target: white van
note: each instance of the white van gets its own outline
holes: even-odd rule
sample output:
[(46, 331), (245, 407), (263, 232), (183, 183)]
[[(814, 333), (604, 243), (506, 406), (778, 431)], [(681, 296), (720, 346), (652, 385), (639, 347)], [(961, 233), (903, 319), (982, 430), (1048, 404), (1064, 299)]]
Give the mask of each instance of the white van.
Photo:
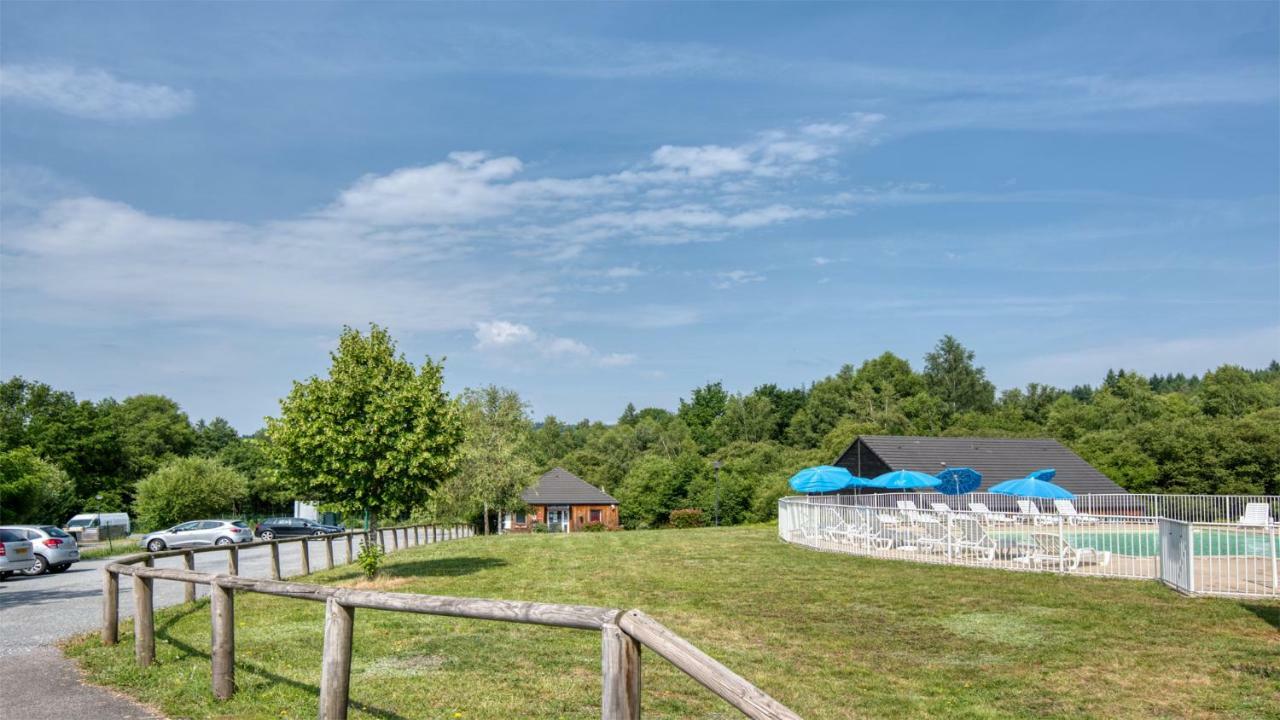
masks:
[(78, 542), (92, 542), (104, 540), (111, 538), (127, 538), (131, 532), (131, 522), (127, 513), (81, 513), (71, 518), (64, 529), (76, 537)]

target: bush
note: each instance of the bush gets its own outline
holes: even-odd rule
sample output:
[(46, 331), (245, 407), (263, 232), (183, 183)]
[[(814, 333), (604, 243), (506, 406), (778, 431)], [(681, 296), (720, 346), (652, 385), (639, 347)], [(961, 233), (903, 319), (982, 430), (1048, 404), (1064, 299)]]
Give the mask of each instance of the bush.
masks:
[(586, 532), (603, 532), (607, 530), (607, 528), (603, 522), (597, 522), (588, 522), (582, 526), (581, 531)]
[(243, 475), (210, 458), (189, 457), (171, 459), (138, 483), (134, 508), (140, 528), (146, 530), (165, 528), (184, 521), (234, 514), (237, 505), (247, 497), (247, 481)]
[(698, 508), (687, 508), (672, 511), (670, 514), (670, 527), (681, 529), (702, 527), (705, 524), (702, 510)]
[(384, 550), (375, 542), (370, 542), (363, 545), (356, 558), (356, 562), (365, 574), (368, 579), (373, 579), (378, 573), (381, 567), (385, 554)]
[(545, 533), (548, 531), (548, 527), (545, 523), (541, 522), (534, 522), (530, 527), (531, 532), (536, 533)]
[(3, 522), (15, 524), (33, 524), (48, 523), (60, 525), (76, 510), (74, 486), (67, 473), (55, 465), (40, 458), (29, 448), (21, 447), (0, 454), (0, 507), (3, 511)]

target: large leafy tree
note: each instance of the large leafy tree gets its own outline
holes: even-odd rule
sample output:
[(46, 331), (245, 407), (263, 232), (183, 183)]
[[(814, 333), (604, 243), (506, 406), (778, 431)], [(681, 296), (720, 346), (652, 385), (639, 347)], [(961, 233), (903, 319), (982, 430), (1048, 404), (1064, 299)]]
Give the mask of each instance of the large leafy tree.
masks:
[(704, 452), (715, 448), (716, 437), (712, 427), (715, 421), (724, 413), (729, 396), (720, 382), (713, 382), (694, 389), (689, 400), (680, 399), (678, 416), (688, 428), (694, 440)]
[(195, 518), (217, 516), (237, 513), (248, 492), (246, 479), (239, 473), (213, 459), (196, 457), (168, 459), (155, 471), (138, 483), (134, 508), (139, 523), (143, 528), (154, 530)]
[(951, 415), (971, 411), (986, 412), (993, 406), (995, 397), (995, 386), (986, 378), (984, 369), (974, 364), (974, 353), (966, 348), (952, 336), (946, 335), (938, 342), (933, 351), (927, 354), (923, 376), (928, 391), (942, 401)]
[(0, 522), (12, 524), (45, 523), (60, 524), (66, 521), (75, 510), (76, 501), (73, 483), (65, 472), (55, 465), (40, 458), (30, 448), (20, 447), (0, 453)]
[(528, 445), (532, 427), (527, 415), (527, 406), (515, 391), (491, 385), (482, 388), (465, 390), (460, 399), (466, 435), (460, 471), (441, 487), (440, 499), (453, 507), (463, 509), (479, 509), (483, 514), (484, 534), (490, 533), (490, 509), (515, 510), (521, 503), (520, 492), (534, 480), (536, 468), (529, 454)]
[(169, 456), (186, 456), (194, 450), (196, 445), (196, 434), (187, 416), (175, 401), (162, 395), (146, 394), (129, 397), (121, 402), (107, 405), (108, 416), (123, 455), (126, 469), (130, 476), (137, 478), (154, 471)]
[(418, 368), (397, 352), (395, 342), (384, 328), (372, 324), (367, 335), (347, 326), (342, 333), (337, 350), (331, 353), (329, 375), (295, 383), (289, 395), (281, 401), (281, 417), (267, 419), (268, 450), (285, 476), (293, 480), (304, 498), (332, 505), (349, 512), (366, 511), (374, 528), (382, 515), (403, 513), (427, 500), (432, 490), (459, 470), (464, 432), (460, 409), (443, 389), (443, 365), (427, 357)]

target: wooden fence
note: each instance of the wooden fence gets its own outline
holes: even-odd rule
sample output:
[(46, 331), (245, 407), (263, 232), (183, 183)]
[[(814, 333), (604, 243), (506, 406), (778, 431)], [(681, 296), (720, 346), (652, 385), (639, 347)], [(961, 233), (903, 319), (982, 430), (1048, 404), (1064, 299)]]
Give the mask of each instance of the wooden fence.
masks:
[[(361, 608), (532, 624), (600, 632), (602, 681), (601, 715), (604, 720), (635, 720), (640, 717), (641, 647), (647, 647), (752, 719), (800, 719), (798, 715), (641, 611), (558, 604), (371, 591), (286, 581), (281, 578), (279, 545), (301, 541), (303, 574), (310, 573), (309, 541), (325, 541), (325, 568), (334, 567), (334, 541), (345, 538), (347, 563), (352, 562), (356, 535), (371, 543), (370, 533), (351, 531), (334, 534), (138, 554), (126, 557), (103, 568), (103, 644), (118, 642), (118, 591), (120, 574), (132, 577), (134, 597), (134, 642), (136, 663), (145, 668), (155, 660), (155, 631), (152, 586), (155, 579), (186, 583), (185, 601), (194, 602), (196, 584), (210, 587), (212, 691), (216, 699), (229, 699), (235, 692), (234, 594), (238, 590), (326, 603), (320, 687), (319, 720), (342, 720), (347, 717), (355, 609)], [(433, 542), (471, 535), (470, 528), (415, 525), (382, 529), (377, 541), (385, 547), (389, 532), (393, 549)], [(239, 550), (267, 545), (271, 551), (271, 580), (239, 576)], [(227, 552), (227, 574), (202, 573), (194, 571), (194, 554), (205, 552)], [(185, 569), (153, 567), (155, 558), (183, 556)]]

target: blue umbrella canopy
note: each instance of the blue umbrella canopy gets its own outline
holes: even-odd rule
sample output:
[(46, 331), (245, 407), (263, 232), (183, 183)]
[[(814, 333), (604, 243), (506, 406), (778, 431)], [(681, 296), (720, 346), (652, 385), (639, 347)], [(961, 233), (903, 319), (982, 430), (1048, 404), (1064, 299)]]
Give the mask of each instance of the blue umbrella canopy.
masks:
[(981, 485), (982, 475), (975, 470), (966, 467), (946, 468), (936, 476), (942, 483), (937, 487), (938, 492), (949, 495), (963, 495), (974, 491)]
[(1005, 481), (990, 488), (988, 492), (1014, 496), (1054, 499), (1074, 499), (1074, 495), (1066, 489), (1047, 481), (1031, 476)]
[(1029, 477), (1045, 481), (1052, 481), (1056, 474), (1056, 470), (1053, 468), (1044, 468), (1032, 472), (1027, 475)]
[(828, 492), (840, 490), (865, 483), (864, 479), (855, 477), (846, 469), (838, 467), (822, 465), (803, 469), (791, 477), (789, 481), (791, 488), (796, 491), (805, 493)]
[(941, 480), (921, 472), (906, 470), (899, 470), (885, 473), (867, 482), (870, 487), (890, 489), (913, 489), (927, 487), (937, 487), (942, 484)]

